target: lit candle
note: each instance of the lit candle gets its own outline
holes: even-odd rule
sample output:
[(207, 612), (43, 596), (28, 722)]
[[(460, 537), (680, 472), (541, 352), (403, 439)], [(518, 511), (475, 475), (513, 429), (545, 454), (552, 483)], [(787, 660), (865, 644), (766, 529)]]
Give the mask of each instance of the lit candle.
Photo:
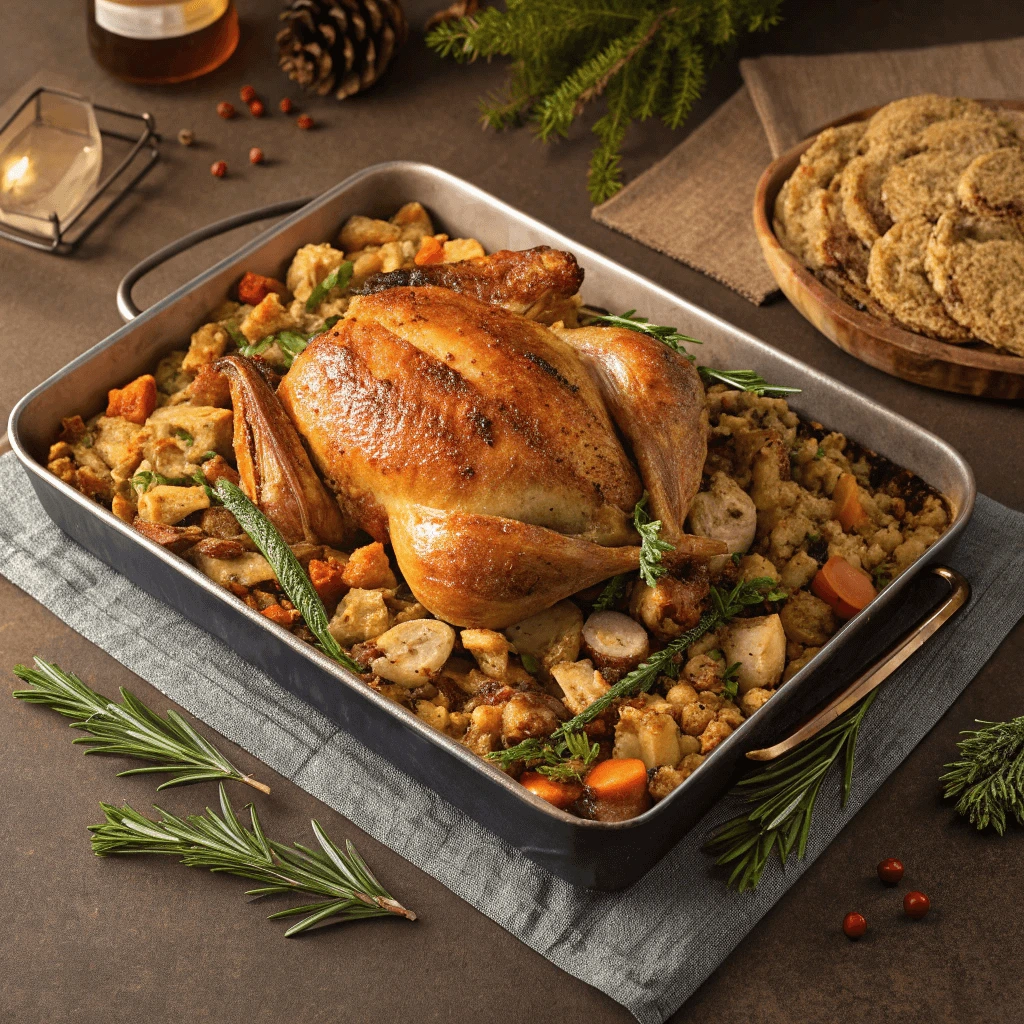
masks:
[(10, 161), (4, 171), (2, 181), (3, 191), (15, 194), (31, 183), (35, 176), (32, 172), (32, 166), (28, 155), (24, 155), (19, 158)]

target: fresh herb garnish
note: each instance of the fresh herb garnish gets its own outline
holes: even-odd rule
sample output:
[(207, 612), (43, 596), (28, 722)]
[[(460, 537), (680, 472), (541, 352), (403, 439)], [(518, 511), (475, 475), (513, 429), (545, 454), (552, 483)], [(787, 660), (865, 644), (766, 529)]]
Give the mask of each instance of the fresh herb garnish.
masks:
[(200, 463), (203, 463), (218, 456), (216, 451), (208, 450), (203, 453), (197, 461)]
[(14, 666), (14, 674), (33, 688), (13, 691), (13, 696), (28, 703), (43, 705), (73, 720), (71, 727), (91, 734), (76, 738), (73, 743), (89, 745), (86, 754), (111, 754), (158, 762), (157, 766), (131, 769), (119, 773), (119, 777), (138, 774), (176, 773), (174, 777), (158, 786), (158, 790), (180, 785), (219, 779), (243, 782), (265, 793), (271, 792), (268, 787), (240, 771), (208, 741), (193, 730), (181, 716), (171, 709), (163, 719), (124, 688), (119, 689), (123, 701), (119, 704), (92, 690), (76, 676), (36, 656), (34, 669), (21, 665)]
[(621, 327), (650, 336), (662, 342), (691, 361), (695, 358), (685, 350), (685, 344), (703, 344), (699, 340), (681, 333), (673, 327), (654, 325), (645, 317), (635, 315), (637, 310), (631, 309), (618, 316), (611, 314), (588, 314), (588, 325), (599, 323), (615, 327)]
[(172, 435), (182, 441), (188, 447), (193, 446), (195, 442), (193, 435), (183, 428), (177, 428), (172, 431)]
[(732, 663), (726, 670), (723, 676), (723, 694), (727, 699), (735, 701), (738, 695), (738, 687), (739, 683), (738, 674), (740, 663)]
[(792, 394), (800, 393), (801, 389), (788, 386), (781, 386), (771, 385), (755, 371), (749, 370), (725, 371), (699, 365), (698, 370), (705, 383), (723, 383), (738, 390), (750, 392), (760, 397), (781, 397)]
[(92, 448), (94, 443), (94, 435), (90, 432), (86, 432), (81, 438), (79, 442), (86, 449)]
[(296, 331), (286, 330), (270, 335), (253, 345), (244, 345), (239, 348), (239, 354), (247, 357), (260, 354), (268, 349), (272, 343), (277, 343), (287, 367), (291, 367), (295, 357), (305, 350), (310, 340), (334, 326), (342, 318), (336, 314), (325, 319), (322, 325), (316, 330), (307, 335)]
[(307, 299), (305, 305), (305, 312), (310, 313), (315, 312), (330, 291), (335, 288), (345, 288), (351, 279), (354, 264), (350, 261), (345, 261), (324, 278), (313, 290)]
[[(592, 313), (587, 315), (587, 323), (621, 327), (641, 333), (661, 341), (692, 362), (696, 358), (687, 352), (683, 346), (687, 343), (702, 344), (698, 340), (682, 334), (675, 327), (652, 325), (646, 317), (635, 316), (636, 310), (630, 310), (620, 316)], [(755, 371), (749, 370), (727, 371), (704, 366), (697, 366), (698, 371), (705, 383), (722, 383), (739, 390), (751, 392), (761, 397), (778, 397), (801, 392), (798, 388), (770, 385)]]
[(629, 574), (619, 574), (610, 579), (593, 605), (593, 611), (600, 611), (609, 610), (619, 603), (624, 594), (629, 578)]
[(551, 756), (549, 749), (556, 748), (557, 742), (572, 733), (580, 732), (583, 726), (597, 718), (618, 699), (650, 690), (660, 675), (670, 673), (675, 658), (708, 632), (739, 614), (748, 607), (764, 603), (767, 594), (776, 593), (774, 580), (769, 577), (760, 577), (747, 581), (742, 581), (727, 592), (711, 586), (712, 608), (703, 614), (696, 626), (671, 641), (624, 677), (581, 712), (560, 726), (546, 739), (529, 738), (510, 748), (486, 755), (505, 769), (517, 761), (529, 763), (544, 759), (547, 764)]
[(228, 334), (232, 341), (239, 350), (248, 345), (248, 341), (237, 326), (233, 323), (222, 323), (221, 325)]
[(533, 655), (526, 653), (521, 653), (520, 659), (524, 669), (529, 673), (534, 675), (539, 671), (541, 666), (539, 661)]
[(192, 486), (195, 481), (190, 477), (169, 478), (154, 471), (145, 470), (134, 475), (130, 481), (131, 487), (141, 494), (158, 485), (173, 486)]
[(245, 357), (250, 357), (260, 355), (268, 349), (276, 341), (276, 335), (269, 335), (253, 343), (244, 343), (239, 346), (238, 350), (239, 354)]
[(252, 828), (247, 828), (238, 821), (222, 784), (220, 788), (220, 814), (207, 807), (205, 814), (180, 818), (157, 807), (161, 818), (152, 821), (129, 806), (100, 805), (106, 822), (90, 826), (92, 849), (97, 856), (140, 854), (178, 856), (183, 864), (258, 881), (263, 884), (245, 894), (258, 897), (285, 893), (310, 893), (326, 898), (316, 903), (294, 907), (269, 915), (270, 920), (308, 914), (285, 932), (285, 937), (296, 935), (332, 917), (341, 922), (376, 917), (398, 916), (415, 921), (416, 915), (389, 896), (349, 841), (344, 851), (332, 842), (315, 819), (311, 824), (321, 850), (316, 851), (299, 844), (288, 846), (266, 838), (253, 805), (248, 805)]
[(944, 766), (950, 770), (939, 779), (945, 784), (944, 798), (960, 796), (955, 809), (980, 830), (990, 825), (1003, 836), (1010, 814), (1024, 826), (1024, 715), (1004, 723), (977, 721), (983, 729), (961, 732), (962, 738), (957, 745), (962, 758)]
[(734, 565), (739, 566), (742, 559), (742, 554), (739, 552), (735, 552), (731, 555), (731, 559)]
[(893, 578), (893, 567), (883, 563), (877, 566), (871, 571), (872, 579), (877, 590), (881, 590), (891, 583)]
[(214, 487), (215, 492), (270, 564), (281, 586), (319, 642), (321, 648), (326, 655), (353, 672), (362, 673), (363, 669), (343, 650), (329, 630), (329, 622), (325, 608), (310, 579), (275, 526), (244, 493), (239, 487), (222, 476)]
[(822, 460), (825, 456), (825, 449), (819, 445), (814, 456), (814, 460)]
[(599, 744), (590, 740), (584, 732), (571, 732), (562, 737), (552, 746), (546, 747), (539, 764), (534, 766), (534, 770), (554, 780), (565, 782), (582, 781), (587, 769), (593, 764), (600, 752)]
[(662, 563), (663, 553), (674, 550), (674, 546), (660, 538), (662, 524), (660, 520), (652, 521), (647, 511), (648, 495), (646, 491), (634, 508), (633, 517), (634, 527), (641, 536), (641, 547), (639, 559), (639, 571), (642, 578), (648, 585), (655, 586), (658, 579), (666, 574), (668, 570)]
[(835, 762), (842, 760), (844, 765), (840, 805), (845, 807), (850, 795), (857, 737), (863, 719), (878, 691), (875, 690), (820, 733), (769, 765), (754, 771), (737, 784), (736, 790), (753, 810), (733, 818), (719, 827), (705, 845), (707, 851), (717, 855), (716, 865), (733, 865), (727, 884), (742, 892), (757, 886), (773, 851), (777, 851), (782, 867), (793, 852), (802, 859), (806, 850), (815, 802), (823, 780)]

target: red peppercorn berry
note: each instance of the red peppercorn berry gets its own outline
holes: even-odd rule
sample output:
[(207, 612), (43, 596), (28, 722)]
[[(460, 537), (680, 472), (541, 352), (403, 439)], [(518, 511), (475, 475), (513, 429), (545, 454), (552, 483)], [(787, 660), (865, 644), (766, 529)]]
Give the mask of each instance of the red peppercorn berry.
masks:
[(293, 108), (293, 103), (291, 99), (287, 97), (280, 99), (279, 108), (282, 113), (287, 114), (291, 112)]
[(867, 927), (867, 923), (865, 918), (862, 914), (855, 912), (851, 912), (844, 917), (843, 924), (843, 930), (846, 936), (852, 940), (856, 940), (862, 937), (866, 933)]
[(255, 99), (249, 105), (250, 114), (254, 117), (263, 117), (265, 113), (265, 107), (262, 101)]
[(314, 121), (312, 117), (307, 114), (303, 114), (298, 117), (296, 122), (298, 127), (305, 130), (311, 129), (314, 125)]
[(250, 85), (245, 85), (240, 91), (240, 99), (244, 102), (248, 104), (257, 98), (257, 94), (255, 88)]
[(904, 867), (901, 861), (895, 858), (887, 858), (880, 862), (877, 867), (877, 873), (880, 880), (887, 885), (895, 885), (902, 879), (904, 872)]
[(233, 104), (223, 100), (222, 102), (218, 103), (216, 109), (218, 115), (225, 119), (230, 119), (236, 117), (236, 110)]
[(214, 177), (223, 178), (227, 172), (227, 165), (225, 161), (221, 160), (215, 162), (211, 165), (210, 172)]
[(912, 919), (920, 919), (927, 915), (930, 909), (930, 900), (924, 893), (917, 891), (911, 891), (906, 894), (903, 901), (905, 914)]
[(255, 165), (264, 163), (264, 154), (261, 148), (256, 147), (252, 147), (249, 152), (249, 159), (250, 163)]

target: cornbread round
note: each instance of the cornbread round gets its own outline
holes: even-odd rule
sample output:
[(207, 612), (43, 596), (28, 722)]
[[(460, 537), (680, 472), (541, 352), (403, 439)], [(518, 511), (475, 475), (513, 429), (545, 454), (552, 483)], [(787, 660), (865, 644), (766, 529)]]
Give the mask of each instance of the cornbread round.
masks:
[(887, 153), (856, 156), (845, 166), (840, 179), (840, 193), (844, 217), (861, 242), (870, 247), (892, 224), (882, 199), (882, 185), (888, 171), (894, 162)]
[(1016, 147), (1005, 147), (976, 157), (966, 169), (959, 180), (956, 194), (959, 201), (967, 210), (979, 216), (1004, 217), (1024, 220), (1024, 151)]
[(826, 189), (836, 175), (854, 154), (865, 129), (863, 122), (823, 130), (803, 155), (797, 168), (781, 189), (775, 203), (775, 223), (776, 231), (786, 248), (807, 263), (811, 244), (808, 234), (808, 218), (814, 215), (815, 204), (820, 202), (819, 193)]
[(881, 188), (881, 198), (887, 213), (893, 223), (923, 216), (934, 223), (943, 213), (955, 206), (957, 186), (961, 175), (977, 154), (950, 150), (939, 150), (916, 154), (894, 165), (885, 176)]
[(898, 323), (910, 330), (953, 343), (962, 343), (971, 337), (966, 329), (949, 316), (928, 278), (925, 268), (925, 254), (934, 226), (923, 216), (896, 223), (871, 249), (867, 279), (871, 294)]
[(980, 113), (973, 113), (960, 117), (936, 122), (921, 130), (918, 139), (918, 144), (922, 150), (948, 150), (965, 152), (984, 153), (1005, 146), (1019, 144), (1020, 140), (1010, 126), (1003, 124), (993, 111), (983, 109)]
[(926, 128), (935, 122), (966, 116), (984, 117), (989, 111), (977, 102), (961, 98), (940, 96), (935, 94), (922, 94), (895, 101), (884, 106), (868, 120), (861, 147), (862, 151), (882, 150), (891, 154), (894, 160), (918, 148), (918, 136)]
[(942, 215), (929, 240), (925, 260), (926, 273), (949, 315), (978, 338), (1000, 348), (1024, 357), (1024, 234), (1013, 221), (978, 217), (951, 211)]

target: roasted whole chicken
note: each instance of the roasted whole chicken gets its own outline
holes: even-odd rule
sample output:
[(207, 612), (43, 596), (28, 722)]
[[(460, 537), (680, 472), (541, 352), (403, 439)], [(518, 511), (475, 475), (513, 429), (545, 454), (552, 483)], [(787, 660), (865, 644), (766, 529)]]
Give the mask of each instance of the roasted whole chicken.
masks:
[(583, 272), (570, 254), (542, 247), (375, 276), (352, 299), (341, 322), (309, 342), (274, 392), (254, 361), (233, 355), (215, 364), (229, 379), (234, 411), (234, 443), (242, 485), (290, 541), (341, 545), (358, 529), (390, 545), (413, 595), (435, 616), (458, 626), (501, 629), (609, 577), (638, 568), (639, 549), (631, 513), (644, 492), (677, 561), (702, 561), (726, 550), (724, 542), (683, 534), (683, 523), (700, 483), (706, 452), (707, 418), (702, 382), (690, 362), (655, 339), (626, 329), (563, 326), (574, 321)]

